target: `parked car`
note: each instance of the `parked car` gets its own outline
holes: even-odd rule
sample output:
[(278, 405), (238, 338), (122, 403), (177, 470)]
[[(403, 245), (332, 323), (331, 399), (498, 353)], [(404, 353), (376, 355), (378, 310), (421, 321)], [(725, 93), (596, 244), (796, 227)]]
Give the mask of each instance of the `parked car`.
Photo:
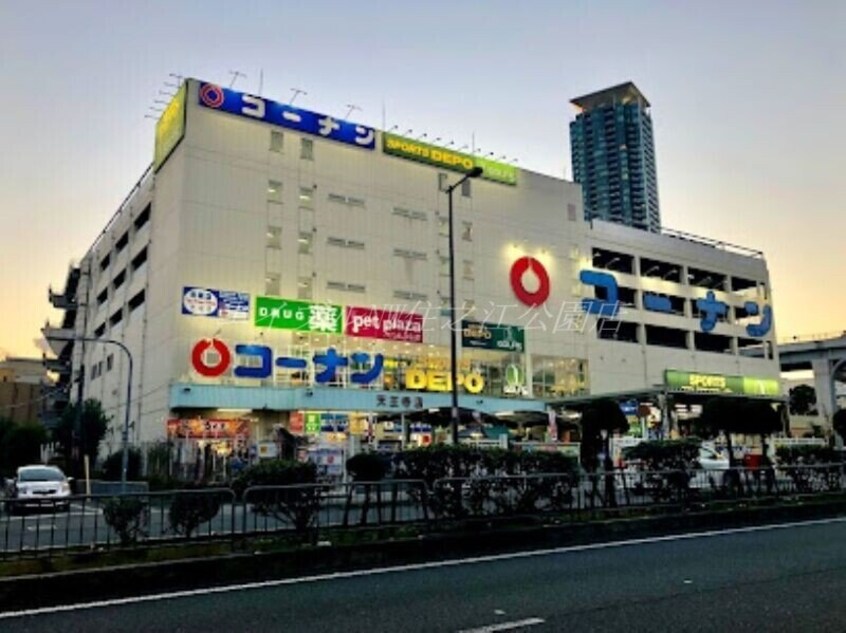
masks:
[(28, 507), (49, 507), (67, 510), (70, 504), (71, 488), (71, 480), (58, 467), (43, 465), (31, 465), (18, 468), (15, 478), (11, 482), (8, 492), (7, 506), (11, 512)]

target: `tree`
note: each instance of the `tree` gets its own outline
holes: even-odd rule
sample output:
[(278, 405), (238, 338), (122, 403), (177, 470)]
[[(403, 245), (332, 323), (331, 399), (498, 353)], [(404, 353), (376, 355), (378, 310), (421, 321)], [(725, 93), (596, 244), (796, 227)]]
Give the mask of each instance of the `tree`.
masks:
[(104, 436), (110, 419), (105, 413), (100, 402), (94, 399), (84, 400), (81, 409), (78, 403), (68, 406), (64, 411), (57, 427), (54, 431), (54, 439), (61, 445), (66, 461), (77, 475), (81, 473), (81, 464), (86, 454), (92, 462), (96, 459), (99, 450), (99, 446)]
[(842, 439), (846, 442), (846, 409), (839, 409), (834, 414), (832, 419), (833, 429), (836, 433), (840, 435)]
[[(610, 438), (614, 432), (625, 432), (629, 427), (628, 421), (617, 402), (607, 397), (594, 402), (584, 410), (581, 420), (582, 445), (580, 450), (583, 465), (585, 469), (592, 473), (596, 471), (599, 465), (599, 452), (604, 453), (604, 469), (608, 474), (605, 478), (605, 491), (606, 503), (611, 506), (616, 505), (616, 494), (614, 490), (613, 462), (610, 452)], [(593, 477), (594, 493), (596, 489), (596, 479)]]
[(744, 432), (744, 419), (742, 401), (732, 398), (720, 397), (710, 399), (704, 404), (700, 420), (700, 424), (703, 429), (710, 430), (712, 434), (722, 431), (725, 435), (730, 467), (734, 469), (735, 465), (731, 433)]
[(796, 415), (816, 415), (817, 411), (816, 407), (817, 403), (817, 399), (815, 389), (809, 385), (801, 384), (789, 390), (789, 413)]
[(7, 419), (0, 419), (0, 476), (12, 476), (19, 466), (41, 462), (41, 447), (47, 440), (45, 428), (38, 423), (32, 422), (17, 424)]
[(782, 431), (782, 422), (781, 417), (768, 401), (751, 400), (743, 403), (742, 408), (743, 425), (740, 431), (751, 435), (760, 435), (762, 443), (762, 453), (764, 464), (768, 463), (767, 436)]

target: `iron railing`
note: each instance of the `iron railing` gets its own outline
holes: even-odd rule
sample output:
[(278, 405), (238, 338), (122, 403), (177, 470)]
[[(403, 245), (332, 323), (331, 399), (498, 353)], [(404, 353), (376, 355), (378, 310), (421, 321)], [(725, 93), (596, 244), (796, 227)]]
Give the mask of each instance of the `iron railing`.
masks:
[(547, 474), (446, 478), (431, 481), (411, 480), (251, 487), (239, 494), (228, 488), (198, 489), (133, 493), (125, 495), (79, 495), (55, 501), (43, 500), (36, 507), (25, 507), (20, 500), (6, 499), (0, 517), (0, 559), (54, 555), (59, 552), (102, 550), (132, 546), (153, 546), (203, 541), (228, 543), (234, 546), (250, 538), (270, 536), (289, 537), (300, 543), (334, 539), (341, 532), (379, 527), (417, 526), (424, 530), (446, 530), (466, 521), (523, 518), (580, 521), (625, 510), (659, 512), (702, 509), (739, 500), (788, 499), (846, 491), (845, 467), (840, 463), (717, 470), (677, 470), (655, 471), (631, 469), (582, 474)]

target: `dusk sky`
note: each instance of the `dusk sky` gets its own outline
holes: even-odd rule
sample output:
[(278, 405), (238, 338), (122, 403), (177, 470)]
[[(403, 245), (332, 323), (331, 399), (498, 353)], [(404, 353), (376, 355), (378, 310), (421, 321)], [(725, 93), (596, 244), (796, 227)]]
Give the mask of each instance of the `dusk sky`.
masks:
[(846, 329), (843, 256), (846, 221), (841, 182), (846, 143), (846, 3), (839, 1), (538, 1), (310, 2), (49, 2), (0, 0), (0, 78), (4, 91), (0, 132), (0, 355), (39, 355), (35, 342), (46, 318), (59, 319), (47, 302), (47, 287), (62, 289), (69, 263), (83, 254), (152, 159), (154, 122), (144, 117), (172, 72), (229, 85), (234, 69), (246, 74), (233, 87), (256, 94), (263, 69), (263, 96), (288, 102), (293, 87), (304, 90), (296, 105), (344, 117), (350, 103), (360, 108), (349, 118), (378, 127), (391, 126), (479, 147), (518, 160), (519, 167), (570, 178), (568, 123), (575, 114), (569, 99), (631, 79), (652, 103), (662, 221), (667, 227), (764, 250), (769, 260), (778, 337)]

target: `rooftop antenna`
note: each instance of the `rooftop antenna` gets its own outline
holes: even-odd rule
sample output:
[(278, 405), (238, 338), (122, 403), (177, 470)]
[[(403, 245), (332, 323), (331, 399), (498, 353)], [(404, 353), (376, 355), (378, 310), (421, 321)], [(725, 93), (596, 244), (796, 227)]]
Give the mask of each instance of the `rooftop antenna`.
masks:
[(230, 82), (229, 88), (232, 88), (239, 77), (247, 78), (246, 74), (240, 71), (236, 70), (231, 70), (228, 72), (232, 75), (232, 79)]
[(438, 136), (440, 137), (436, 137), (432, 142), (434, 144), (436, 144), (442, 141), (442, 137)]
[(349, 109), (348, 110), (344, 118), (344, 120), (349, 120), (350, 115), (351, 115), (354, 110), (361, 111), (360, 107), (354, 104), (348, 104), (345, 106)]
[(292, 94), (293, 92), (291, 99), (289, 103), (289, 105), (293, 105), (295, 99), (301, 94), (305, 95), (309, 94), (305, 91), (298, 88), (291, 88)]
[(446, 145), (445, 147), (450, 147), (455, 145), (455, 141), (454, 140), (450, 140)]
[(183, 75), (175, 73), (169, 73), (169, 77), (173, 78), (175, 81), (175, 83), (165, 82), (164, 83), (165, 86), (171, 88), (176, 88), (178, 89), (181, 85), (184, 79)]
[(458, 151), (462, 151), (469, 148), (469, 146), (466, 142), (465, 144), (461, 146), (458, 150)]
[(258, 96), (262, 96), (263, 86), (263, 68), (260, 69), (259, 77), (258, 92), (257, 91)]
[(413, 129), (410, 128), (404, 132), (403, 135), (404, 136), (409, 136), (409, 134), (413, 133)]
[(416, 140), (421, 140), (427, 138), (428, 134), (424, 132), (422, 135), (418, 136)]
[(395, 123), (388, 131), (388, 132), (392, 132), (393, 130), (397, 130), (399, 126), (396, 124)]

